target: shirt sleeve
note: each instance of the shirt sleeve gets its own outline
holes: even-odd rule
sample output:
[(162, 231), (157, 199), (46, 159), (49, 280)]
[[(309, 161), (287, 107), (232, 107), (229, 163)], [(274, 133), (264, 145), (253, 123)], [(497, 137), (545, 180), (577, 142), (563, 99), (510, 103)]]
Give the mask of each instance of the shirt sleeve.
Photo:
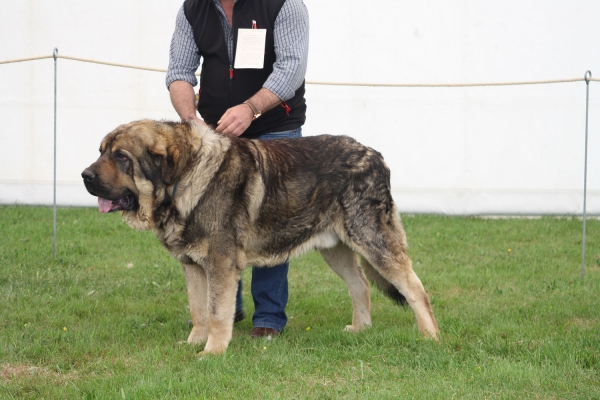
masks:
[(198, 82), (195, 73), (200, 64), (200, 56), (198, 48), (195, 41), (192, 28), (186, 17), (182, 6), (177, 15), (175, 29), (170, 45), (169, 60), (169, 64), (166, 77), (166, 85), (168, 89), (173, 81), (179, 80), (189, 82), (192, 86), (196, 86)]
[(283, 101), (288, 100), (294, 96), (295, 92), (301, 85), (305, 78), (307, 66), (309, 35), (309, 24), (308, 11), (302, 0), (286, 0), (281, 9), (275, 21), (274, 30), (274, 39), (276, 59), (273, 72), (269, 76), (263, 86), (275, 94)]

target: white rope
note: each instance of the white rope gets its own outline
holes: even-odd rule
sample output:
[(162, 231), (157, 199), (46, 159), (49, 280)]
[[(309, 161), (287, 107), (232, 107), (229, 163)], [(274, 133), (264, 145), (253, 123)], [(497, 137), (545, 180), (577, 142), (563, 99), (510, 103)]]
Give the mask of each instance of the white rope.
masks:
[(18, 59), (14, 59), (10, 60), (0, 61), (0, 64), (6, 64), (22, 62), (29, 61), (44, 59), (53, 58), (53, 55), (49, 55), (51, 56), (43, 56), (27, 58)]
[[(412, 84), (408, 83), (394, 84), (372, 83), (361, 83), (339, 82), (323, 82), (307, 81), (306, 84), (319, 85), (344, 86), (369, 87), (392, 87), (415, 88), (434, 88), (449, 87), (453, 88), (460, 87), (469, 87), (504, 86), (527, 85), (547, 84), (566, 83), (585, 81), (585, 78), (574, 78), (570, 79), (547, 80), (535, 81), (507, 82), (491, 82), (469, 83), (450, 83), (430, 84), (418, 83)], [(589, 79), (595, 81), (599, 81), (599, 79)]]
[[(61, 55), (57, 55), (56, 58), (58, 59), (60, 58), (75, 61), (118, 67), (149, 71), (166, 73), (168, 71), (165, 69), (153, 68), (120, 63), (108, 62), (91, 59)], [(38, 56), (40, 57), (35, 57), (0, 61), (0, 64), (6, 64), (38, 60), (42, 59), (53, 58), (53, 56)], [(199, 73), (195, 75), (199, 75)]]
[[(333, 82), (306, 81), (306, 84), (313, 85), (339, 86), (362, 87), (390, 87), (413, 88), (441, 88), (446, 87), (450, 88), (467, 87), (513, 86), (520, 85), (535, 85), (546, 84), (569, 83), (585, 81), (584, 77), (580, 78), (531, 81), (497, 82), (461, 83), (442, 83), (438, 84), (432, 83), (400, 83), (396, 84), (374, 83)], [(108, 62), (90, 59), (61, 55), (57, 55), (57, 58), (61, 58), (69, 60), (111, 66), (141, 70), (156, 72), (166, 73), (167, 69), (161, 69), (118, 63)], [(0, 61), (0, 64), (6, 64), (30, 61), (53, 58), (53, 54), (47, 56), (43, 56), (26, 58)], [(600, 82), (599, 78), (589, 78), (590, 81)]]
[(167, 71), (166, 69), (162, 69), (146, 67), (117, 63), (100, 61), (96, 60), (67, 56), (63, 56), (59, 55), (58, 58), (61, 58), (74, 61), (78, 61), (83, 62), (111, 66), (141, 70), (157, 72), (162, 72), (166, 73)]

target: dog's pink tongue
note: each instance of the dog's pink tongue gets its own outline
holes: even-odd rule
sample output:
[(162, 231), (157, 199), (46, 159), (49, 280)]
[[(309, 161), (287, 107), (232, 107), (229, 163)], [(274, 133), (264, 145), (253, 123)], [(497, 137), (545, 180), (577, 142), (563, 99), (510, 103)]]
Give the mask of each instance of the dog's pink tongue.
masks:
[(98, 197), (99, 211), (99, 212), (104, 213), (109, 213), (112, 207), (112, 201)]

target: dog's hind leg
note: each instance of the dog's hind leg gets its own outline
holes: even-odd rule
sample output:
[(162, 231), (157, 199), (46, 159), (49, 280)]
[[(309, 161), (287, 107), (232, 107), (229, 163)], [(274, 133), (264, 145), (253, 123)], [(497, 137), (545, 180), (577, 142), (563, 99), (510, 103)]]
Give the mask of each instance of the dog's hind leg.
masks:
[(208, 337), (207, 300), (207, 282), (206, 273), (202, 267), (196, 264), (182, 263), (185, 275), (189, 302), (190, 311), (193, 327), (191, 332), (187, 340), (188, 343), (199, 344), (205, 343)]
[(399, 303), (407, 302), (415, 314), (417, 325), (419, 330), (424, 336), (431, 337), (437, 340), (438, 326), (433, 313), (428, 296), (420, 280), (413, 270), (411, 260), (404, 254), (389, 257), (379, 254), (370, 260), (379, 260), (379, 262), (374, 263), (375, 267), (366, 259), (362, 259), (362, 266), (369, 279), (388, 296)]
[(324, 249), (320, 251), (324, 259), (334, 272), (339, 275), (346, 284), (352, 301), (353, 311), (352, 324), (345, 327), (345, 331), (357, 332), (366, 326), (371, 326), (370, 303), (370, 288), (367, 280), (358, 264), (358, 256), (349, 247), (340, 242), (337, 246), (329, 249)]
[(412, 263), (406, 252), (407, 247), (405, 234), (395, 207), (392, 207), (390, 211), (377, 217), (367, 215), (371, 219), (364, 221), (360, 226), (354, 222), (360, 218), (352, 219), (352, 223), (347, 224), (349, 245), (363, 257), (363, 269), (368, 278), (386, 295), (399, 303), (406, 301), (414, 312), (419, 330), (423, 335), (437, 339), (438, 328), (428, 297), (420, 280), (415, 273), (412, 267)]

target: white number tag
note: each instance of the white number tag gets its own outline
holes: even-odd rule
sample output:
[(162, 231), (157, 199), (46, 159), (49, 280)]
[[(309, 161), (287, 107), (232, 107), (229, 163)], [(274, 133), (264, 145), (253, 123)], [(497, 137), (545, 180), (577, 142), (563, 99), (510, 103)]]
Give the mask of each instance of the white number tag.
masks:
[(266, 40), (266, 29), (239, 29), (238, 34), (235, 60), (234, 65), (234, 69), (262, 69), (264, 66), (265, 46)]

